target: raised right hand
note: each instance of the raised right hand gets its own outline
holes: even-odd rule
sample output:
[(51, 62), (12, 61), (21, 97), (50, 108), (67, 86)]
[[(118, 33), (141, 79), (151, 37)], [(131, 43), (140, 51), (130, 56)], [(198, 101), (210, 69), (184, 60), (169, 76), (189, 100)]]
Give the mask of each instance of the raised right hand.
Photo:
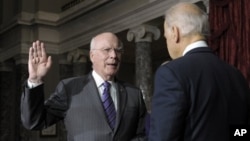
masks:
[(29, 55), (28, 66), (29, 76), (28, 80), (31, 82), (35, 83), (39, 83), (42, 82), (43, 77), (46, 75), (50, 68), (52, 64), (52, 61), (51, 56), (47, 57), (46, 51), (44, 45), (44, 43), (39, 41), (35, 41), (37, 42), (33, 42), (32, 47), (30, 47), (29, 51)]

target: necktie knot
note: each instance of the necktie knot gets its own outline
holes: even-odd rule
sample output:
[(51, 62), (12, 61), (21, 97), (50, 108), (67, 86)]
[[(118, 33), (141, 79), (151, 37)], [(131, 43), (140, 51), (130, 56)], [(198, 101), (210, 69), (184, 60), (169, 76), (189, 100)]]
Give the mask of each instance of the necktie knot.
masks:
[(111, 84), (109, 82), (105, 81), (103, 84), (104, 88), (109, 89)]

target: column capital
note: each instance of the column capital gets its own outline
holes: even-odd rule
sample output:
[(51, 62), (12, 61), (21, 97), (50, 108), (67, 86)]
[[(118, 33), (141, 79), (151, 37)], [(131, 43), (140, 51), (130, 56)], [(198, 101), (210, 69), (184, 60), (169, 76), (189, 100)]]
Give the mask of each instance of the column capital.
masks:
[(130, 29), (127, 34), (127, 39), (128, 41), (132, 41), (135, 40), (135, 42), (141, 42), (145, 41), (148, 42), (152, 42), (154, 40), (158, 40), (160, 37), (160, 32), (159, 28), (158, 28), (155, 26), (144, 24), (142, 25), (140, 25), (136, 27)]
[(82, 49), (78, 49), (80, 48), (76, 49), (72, 51), (67, 54), (67, 60), (68, 62), (72, 62), (74, 63), (79, 62), (83, 63), (87, 62), (87, 58), (89, 55), (89, 51)]

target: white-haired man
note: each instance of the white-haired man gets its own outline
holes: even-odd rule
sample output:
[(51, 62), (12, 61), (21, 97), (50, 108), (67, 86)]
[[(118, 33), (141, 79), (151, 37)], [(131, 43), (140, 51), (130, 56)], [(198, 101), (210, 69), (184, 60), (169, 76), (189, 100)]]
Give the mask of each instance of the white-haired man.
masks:
[(209, 26), (207, 14), (200, 9), (196, 5), (189, 3), (179, 3), (166, 11), (164, 28), (168, 51), (173, 60), (159, 67), (155, 76), (155, 88), (152, 101), (151, 123), (149, 135), (149, 141), (230, 141), (230, 128), (234, 125), (247, 125), (249, 113), (249, 88), (242, 74), (234, 68), (221, 60), (211, 51), (206, 42), (206, 36), (209, 32)]

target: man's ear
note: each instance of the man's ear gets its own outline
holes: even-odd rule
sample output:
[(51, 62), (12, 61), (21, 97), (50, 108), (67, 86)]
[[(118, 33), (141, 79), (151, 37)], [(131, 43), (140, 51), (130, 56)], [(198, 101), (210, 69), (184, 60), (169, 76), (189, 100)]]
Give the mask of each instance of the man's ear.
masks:
[(172, 34), (173, 38), (173, 39), (176, 43), (179, 42), (180, 36), (179, 28), (177, 26), (173, 26), (171, 29)]
[(89, 52), (89, 58), (92, 63), (93, 52), (91, 49)]

